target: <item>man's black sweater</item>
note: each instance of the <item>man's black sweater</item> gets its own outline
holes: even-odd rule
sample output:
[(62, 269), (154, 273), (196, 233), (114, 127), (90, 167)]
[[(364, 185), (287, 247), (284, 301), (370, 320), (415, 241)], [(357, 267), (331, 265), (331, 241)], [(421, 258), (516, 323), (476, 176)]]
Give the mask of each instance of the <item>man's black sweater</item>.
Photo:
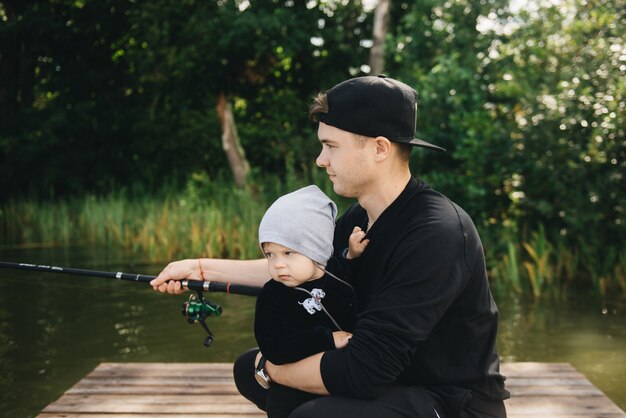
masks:
[[(489, 400), (502, 400), (509, 396), (504, 387), (504, 378), (499, 372), (499, 361), (496, 349), (496, 335), (498, 324), (498, 312), (489, 288), (482, 245), (474, 224), (462, 209), (419, 179), (411, 179), (404, 191), (380, 216), (367, 233), (370, 243), (360, 257), (350, 261), (351, 283), (356, 289), (358, 304), (358, 316), (350, 342), (345, 349), (326, 351), (321, 360), (321, 373), (324, 384), (331, 394), (364, 399), (373, 399), (388, 385), (396, 384), (425, 386), (445, 396), (453, 392), (452, 399), (468, 393)], [(337, 222), (334, 246), (337, 256), (348, 246), (348, 239), (354, 227), (366, 228), (368, 217), (364, 209), (356, 203)]]

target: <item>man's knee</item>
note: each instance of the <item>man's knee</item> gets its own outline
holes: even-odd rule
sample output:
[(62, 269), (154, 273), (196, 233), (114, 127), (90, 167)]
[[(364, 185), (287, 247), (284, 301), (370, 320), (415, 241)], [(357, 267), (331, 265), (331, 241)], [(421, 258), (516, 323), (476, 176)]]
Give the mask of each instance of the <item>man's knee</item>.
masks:
[(374, 400), (362, 400), (337, 396), (326, 396), (304, 403), (293, 411), (289, 418), (328, 418), (352, 416), (363, 418), (377, 418), (381, 417), (392, 418), (447, 418), (449, 414), (444, 401), (437, 395), (422, 388), (397, 386), (385, 391), (380, 397)]
[(250, 374), (253, 378), (254, 367), (254, 363), (256, 356), (258, 352), (258, 348), (254, 348), (245, 352), (238, 357), (234, 362), (233, 371), (235, 382), (243, 380), (247, 380)]
[(368, 410), (370, 405), (367, 401), (363, 401), (342, 397), (336, 397), (337, 396), (322, 396), (302, 404), (295, 409), (289, 416), (289, 418), (322, 418), (345, 417), (357, 416), (361, 418), (376, 417), (384, 417), (387, 415), (381, 414), (374, 406), (373, 410)]
[(309, 401), (299, 406), (294, 410), (292, 412), (289, 416), (289, 418), (316, 418), (324, 416), (319, 414), (323, 413), (318, 406), (319, 402), (313, 401)]

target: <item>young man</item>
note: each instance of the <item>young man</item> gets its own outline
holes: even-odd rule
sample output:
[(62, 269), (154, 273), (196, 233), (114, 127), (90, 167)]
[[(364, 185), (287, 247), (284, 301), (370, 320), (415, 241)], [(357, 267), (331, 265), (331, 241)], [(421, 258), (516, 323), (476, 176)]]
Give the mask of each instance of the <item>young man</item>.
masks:
[[(317, 354), (292, 364), (276, 365), (266, 362), (260, 373), (279, 384), (323, 396), (303, 404), (290, 415), (295, 418), (312, 417), (506, 417), (503, 400), (510, 396), (505, 389), (495, 345), (499, 314), (490, 292), (482, 246), (473, 222), (463, 210), (410, 173), (408, 158), (412, 146), (443, 150), (415, 137), (417, 93), (407, 85), (384, 76), (367, 76), (344, 81), (317, 98), (310, 110), (319, 117), (318, 137), (323, 147), (316, 164), (326, 170), (338, 194), (358, 200), (336, 223), (334, 249), (346, 248), (348, 239), (355, 226), (362, 228), (370, 242), (361, 257), (350, 261), (357, 298), (358, 315), (350, 343), (344, 348)], [(260, 274), (266, 261), (203, 260), (203, 267), (211, 272), (210, 280), (219, 280), (236, 275), (238, 283), (259, 285), (267, 279)], [(264, 403), (264, 389), (254, 385), (254, 366), (260, 354), (252, 350), (240, 356), (235, 365), (235, 378), (241, 393), (261, 407)], [(197, 263), (188, 260), (169, 265), (152, 284), (156, 290), (173, 293), (181, 292), (178, 280), (188, 277), (199, 279)]]

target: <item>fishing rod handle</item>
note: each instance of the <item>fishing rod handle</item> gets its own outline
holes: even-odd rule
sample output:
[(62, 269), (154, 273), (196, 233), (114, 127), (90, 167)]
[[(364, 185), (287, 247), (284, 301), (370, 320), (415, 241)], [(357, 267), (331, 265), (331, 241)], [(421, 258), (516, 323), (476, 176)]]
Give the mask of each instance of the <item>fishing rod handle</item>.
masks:
[(213, 292), (221, 292), (229, 294), (245, 295), (250, 296), (257, 296), (261, 288), (257, 287), (236, 284), (206, 281), (198, 281), (185, 279), (181, 281), (182, 288), (186, 290), (191, 290)]

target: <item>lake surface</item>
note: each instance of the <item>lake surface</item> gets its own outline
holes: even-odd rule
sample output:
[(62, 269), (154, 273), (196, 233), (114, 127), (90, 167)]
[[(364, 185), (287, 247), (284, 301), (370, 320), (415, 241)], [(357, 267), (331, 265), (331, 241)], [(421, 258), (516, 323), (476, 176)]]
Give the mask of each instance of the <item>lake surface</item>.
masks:
[[(208, 323), (215, 336), (213, 346), (207, 349), (202, 345), (206, 334), (199, 324), (189, 325), (181, 314), (181, 307), (189, 295), (165, 295), (154, 292), (148, 285), (104, 279), (25, 271), (0, 269), (0, 417), (32, 417), (102, 362), (232, 362), (240, 352), (255, 345), (252, 330), (254, 298), (212, 293), (209, 298), (223, 307), (223, 316), (210, 318)], [(539, 303), (515, 298), (500, 289), (493, 289), (501, 314), (501, 327), (498, 339), (499, 351), (503, 361), (569, 362), (624, 410), (626, 405), (623, 377), (626, 371), (626, 301), (622, 298), (600, 300), (591, 293), (570, 290), (551, 301), (543, 300)], [(139, 264), (126, 255), (105, 250), (99, 251), (78, 248), (25, 250), (0, 249), (0, 261), (24, 262), (69, 267), (156, 275), (164, 265)]]

